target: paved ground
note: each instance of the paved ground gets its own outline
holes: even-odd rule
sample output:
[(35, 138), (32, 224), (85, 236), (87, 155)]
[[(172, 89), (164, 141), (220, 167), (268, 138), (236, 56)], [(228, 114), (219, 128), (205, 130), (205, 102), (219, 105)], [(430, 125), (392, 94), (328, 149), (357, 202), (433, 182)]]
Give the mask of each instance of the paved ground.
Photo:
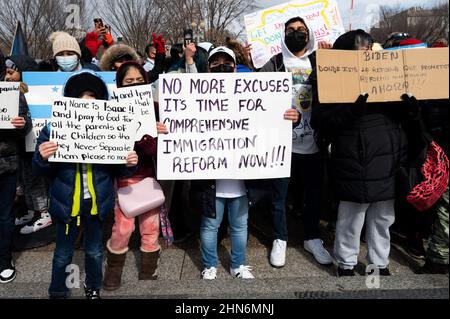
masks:
[[(128, 253), (123, 278), (123, 287), (114, 293), (103, 292), (104, 298), (162, 299), (219, 298), (223, 299), (234, 298), (264, 299), (269, 298), (294, 299), (311, 299), (324, 298), (341, 299), (352, 298), (371, 299), (390, 298), (428, 298), (449, 299), (449, 288), (448, 276), (438, 275), (415, 275), (415, 270), (424, 262), (409, 257), (397, 242), (401, 240), (394, 240), (391, 255), (391, 270), (394, 276), (381, 278), (379, 289), (368, 289), (366, 284), (365, 269), (365, 244), (362, 244), (360, 263), (357, 268), (358, 275), (353, 278), (336, 278), (335, 267), (323, 267), (316, 264), (310, 254), (302, 249), (301, 232), (301, 224), (297, 218), (290, 216), (289, 220), (291, 237), (289, 242), (286, 266), (282, 269), (273, 269), (267, 261), (270, 248), (270, 228), (265, 215), (251, 217), (248, 257), (248, 264), (253, 267), (253, 273), (257, 279), (249, 281), (232, 279), (229, 274), (230, 241), (226, 238), (219, 247), (219, 261), (218, 280), (210, 282), (200, 281), (201, 261), (198, 238), (194, 237), (184, 244), (164, 249), (161, 257), (158, 280), (150, 282), (139, 282), (137, 278), (139, 259), (139, 253), (137, 249), (137, 238), (133, 238), (132, 251)], [(54, 243), (42, 248), (16, 253), (16, 261), (18, 272), (17, 279), (12, 283), (0, 286), (0, 298), (46, 298), (51, 275), (51, 265)], [(73, 262), (83, 269), (84, 265), (82, 251), (77, 251)], [(331, 250), (332, 234), (324, 231), (325, 246)], [(72, 293), (74, 298), (83, 297), (82, 289), (74, 289)]]

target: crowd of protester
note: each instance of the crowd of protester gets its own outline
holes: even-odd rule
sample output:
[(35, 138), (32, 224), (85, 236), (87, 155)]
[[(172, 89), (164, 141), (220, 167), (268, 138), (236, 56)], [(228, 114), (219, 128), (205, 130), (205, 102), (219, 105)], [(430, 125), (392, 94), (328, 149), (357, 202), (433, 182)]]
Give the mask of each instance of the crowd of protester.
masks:
[[(264, 209), (270, 211), (273, 242), (268, 262), (277, 269), (287, 264), (288, 214), (302, 215), (304, 249), (322, 266), (337, 265), (337, 276), (354, 276), (360, 250), (361, 236), (365, 225), (364, 239), (367, 244), (367, 262), (378, 267), (380, 275), (390, 276), (391, 233), (406, 235), (405, 247), (411, 255), (427, 260), (419, 273), (448, 273), (448, 188), (440, 200), (428, 212), (419, 212), (398, 193), (398, 172), (401, 166), (417, 157), (420, 137), (428, 134), (448, 154), (448, 100), (418, 101), (414, 96), (402, 95), (401, 102), (367, 103), (368, 93), (355, 98), (354, 103), (324, 105), (319, 102), (316, 72), (316, 49), (341, 50), (380, 50), (414, 46), (422, 42), (405, 33), (389, 34), (384, 44), (374, 43), (371, 35), (362, 30), (348, 31), (331, 44), (317, 41), (310, 27), (301, 17), (294, 17), (285, 23), (280, 53), (274, 56), (259, 70), (252, 64), (251, 47), (231, 38), (224, 43), (204, 43), (173, 44), (167, 53), (164, 37), (154, 35), (145, 49), (145, 57), (141, 58), (135, 49), (123, 43), (114, 43), (114, 39), (97, 19), (95, 29), (80, 42), (66, 32), (56, 32), (51, 35), (53, 58), (38, 63), (28, 56), (0, 56), (0, 81), (21, 82), (19, 117), (12, 119), (15, 130), (0, 130), (0, 283), (12, 282), (16, 276), (12, 247), (13, 229), (19, 226), (21, 235), (29, 235), (56, 225), (56, 243), (49, 294), (50, 298), (67, 298), (70, 292), (66, 285), (66, 267), (71, 263), (76, 243), (82, 232), (86, 271), (85, 292), (88, 299), (100, 299), (100, 289), (119, 290), (130, 239), (135, 227), (135, 219), (126, 217), (116, 202), (114, 183), (119, 187), (136, 184), (148, 177), (156, 177), (157, 136), (143, 136), (128, 156), (126, 165), (61, 164), (47, 161), (57, 150), (58, 146), (49, 140), (49, 130), (46, 126), (40, 134), (35, 153), (25, 153), (24, 139), (33, 127), (25, 96), (28, 89), (22, 78), (22, 72), (72, 72), (63, 89), (64, 97), (109, 100), (108, 88), (96, 71), (115, 71), (117, 88), (148, 84), (157, 86), (159, 76), (164, 73), (289, 72), (293, 74), (294, 94), (291, 105), (286, 105), (285, 119), (293, 124), (293, 153), (291, 177), (259, 181), (258, 187), (264, 186)], [(175, 244), (198, 234), (200, 239), (203, 269), (200, 278), (212, 280), (217, 277), (217, 243), (229, 230), (231, 241), (230, 275), (237, 278), (250, 279), (256, 276), (246, 261), (249, 207), (262, 198), (254, 198), (254, 182), (243, 180), (205, 180), (201, 181), (161, 181), (167, 204), (137, 217), (141, 238), (139, 280), (156, 280), (161, 249), (159, 228), (172, 226)], [(325, 212), (329, 217), (327, 231), (335, 232), (333, 252), (328, 251), (323, 244), (320, 222)], [(104, 248), (102, 239), (105, 218), (110, 214), (114, 215), (113, 231)], [(15, 198), (22, 193), (25, 199), (26, 210), (15, 216), (13, 210)], [(427, 46), (438, 48), (447, 47), (447, 41), (442, 39)], [(158, 134), (167, 134), (167, 127), (158, 122)], [(103, 256), (106, 252), (106, 266), (103, 275)]]

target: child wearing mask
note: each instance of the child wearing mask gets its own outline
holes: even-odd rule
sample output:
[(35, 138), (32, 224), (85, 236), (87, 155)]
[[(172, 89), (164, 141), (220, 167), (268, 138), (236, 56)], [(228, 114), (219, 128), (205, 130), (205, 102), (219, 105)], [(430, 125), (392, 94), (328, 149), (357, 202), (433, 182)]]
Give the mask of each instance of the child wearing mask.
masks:
[(95, 71), (101, 71), (96, 65), (82, 61), (81, 58), (82, 54), (80, 46), (75, 38), (69, 34), (65, 32), (58, 31), (51, 34), (49, 38), (52, 44), (53, 56), (54, 60), (41, 62), (39, 67), (41, 71), (73, 72), (83, 69), (87, 69)]
[[(112, 231), (111, 237), (106, 244), (107, 248), (107, 260), (104, 280), (103, 285), (104, 289), (110, 291), (117, 290), (121, 284), (121, 277), (128, 250), (129, 241), (135, 227), (135, 218), (129, 218), (124, 215), (119, 205), (115, 206), (115, 220)], [(160, 207), (138, 216), (141, 239), (141, 262), (139, 276), (139, 280), (156, 280), (159, 257), (161, 248), (159, 244), (160, 226), (160, 218), (162, 217), (163, 221), (162, 225), (168, 226), (166, 211)], [(118, 178), (117, 183), (119, 188), (129, 186), (140, 182), (148, 177), (156, 178), (156, 168), (154, 165), (157, 153), (157, 142), (156, 137), (145, 135), (140, 141), (135, 143), (135, 149), (139, 157), (140, 161), (138, 169), (133, 176), (125, 178)], [(118, 87), (128, 87), (149, 84), (147, 73), (138, 62), (129, 61), (122, 64), (118, 70), (116, 76), (116, 82)], [(157, 124), (158, 133), (166, 133), (165, 126), (160, 123)]]
[[(254, 278), (250, 267), (246, 265), (246, 256), (248, 227), (247, 229), (249, 201), (247, 191), (252, 192), (244, 180), (204, 180), (204, 181), (191, 181), (191, 198), (194, 209), (202, 213), (200, 233), (201, 243), (202, 260), (204, 268), (202, 272), (202, 278), (208, 280), (216, 279), (217, 275), (217, 243), (218, 231), (221, 224), (225, 211), (225, 207), (228, 207), (228, 218), (231, 232), (230, 233), (232, 246), (231, 255), (231, 262), (230, 273), (235, 278), (250, 279)], [(208, 69), (210, 73), (231, 73), (236, 72), (236, 58), (233, 51), (225, 47), (219, 47), (210, 52), (208, 60)], [(296, 122), (299, 116), (296, 110), (290, 108), (284, 115), (285, 119)]]
[[(50, 131), (49, 127), (45, 127), (40, 134), (33, 159), (33, 169), (37, 172), (51, 178), (49, 211), (56, 224), (56, 246), (54, 254), (51, 284), (49, 288), (50, 298), (68, 298), (69, 289), (66, 285), (66, 267), (71, 263), (74, 251), (74, 246), (81, 224), (84, 228), (84, 247), (86, 276), (85, 289), (86, 299), (100, 299), (100, 292), (102, 280), (103, 247), (102, 243), (104, 218), (113, 210), (115, 200), (114, 181), (116, 177), (131, 175), (138, 161), (138, 155), (133, 151), (128, 155), (126, 165), (101, 165), (62, 163), (48, 162), (49, 158), (56, 153), (58, 146), (49, 140)], [(74, 74), (67, 80), (63, 92), (64, 97), (87, 99), (109, 100), (109, 95), (107, 87), (103, 80), (94, 72), (85, 70)]]

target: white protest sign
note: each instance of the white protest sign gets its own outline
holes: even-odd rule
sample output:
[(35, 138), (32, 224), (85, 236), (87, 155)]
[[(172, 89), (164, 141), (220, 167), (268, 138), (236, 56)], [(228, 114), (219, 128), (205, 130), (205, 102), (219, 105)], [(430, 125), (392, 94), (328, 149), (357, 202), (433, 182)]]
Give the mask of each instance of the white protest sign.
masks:
[(296, 0), (256, 12), (245, 16), (245, 22), (248, 41), (252, 46), (252, 56), (253, 62), (256, 68), (261, 68), (269, 61), (271, 57), (281, 52), (281, 41), (284, 30), (285, 24), (290, 18), (297, 17), (303, 18), (311, 32), (313, 32), (317, 42), (324, 41), (332, 43), (345, 31), (338, 8), (336, 0)]
[(289, 177), (291, 166), (292, 136), (292, 122), (284, 119), (284, 113), (291, 108), (292, 92), (292, 74), (281, 73), (232, 73), (196, 74), (165, 74), (160, 77), (159, 88), (159, 99), (160, 121), (167, 126), (169, 134), (158, 136), (158, 179), (163, 180), (235, 179), (259, 179)]
[[(53, 101), (62, 97), (64, 85), (68, 78), (74, 74), (71, 72), (23, 72), (23, 81), (28, 85), (29, 91), (25, 96), (27, 101), (32, 118), (33, 128), (26, 137), (26, 152), (35, 152), (36, 143), (40, 133), (40, 130), (48, 124), (52, 116), (51, 113)], [(106, 83), (110, 92), (117, 88), (115, 81), (116, 72), (96, 72)]]
[(16, 82), (0, 82), (0, 129), (12, 129), (16, 128), (11, 124), (12, 119), (18, 116), (19, 112), (20, 85), (20, 84)]
[(133, 113), (129, 106), (123, 106), (114, 101), (87, 100), (81, 99), (62, 98), (53, 102), (50, 136), (50, 140), (58, 144), (58, 150), (54, 156), (49, 159), (52, 162), (103, 164), (124, 164), (129, 153), (133, 151), (136, 131), (136, 126)]
[(152, 85), (145, 85), (143, 86), (139, 86), (124, 88), (118, 88), (113, 91), (111, 99), (121, 103), (121, 105), (130, 106), (134, 111), (138, 128), (136, 136), (136, 141), (140, 141), (146, 134), (156, 139), (157, 135), (156, 120), (154, 104), (152, 93)]

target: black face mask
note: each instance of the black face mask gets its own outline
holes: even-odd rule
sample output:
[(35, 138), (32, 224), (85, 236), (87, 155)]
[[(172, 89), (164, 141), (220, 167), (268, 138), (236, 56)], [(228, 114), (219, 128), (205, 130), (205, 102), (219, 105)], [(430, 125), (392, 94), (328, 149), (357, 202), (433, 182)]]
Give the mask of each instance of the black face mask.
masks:
[(221, 65), (211, 68), (210, 67), (210, 72), (213, 73), (232, 73), (234, 72), (234, 68), (233, 66), (221, 64)]
[(307, 40), (308, 36), (307, 33), (296, 30), (286, 35), (285, 40), (285, 42), (289, 50), (293, 53), (299, 52), (303, 50), (306, 46), (308, 42)]

